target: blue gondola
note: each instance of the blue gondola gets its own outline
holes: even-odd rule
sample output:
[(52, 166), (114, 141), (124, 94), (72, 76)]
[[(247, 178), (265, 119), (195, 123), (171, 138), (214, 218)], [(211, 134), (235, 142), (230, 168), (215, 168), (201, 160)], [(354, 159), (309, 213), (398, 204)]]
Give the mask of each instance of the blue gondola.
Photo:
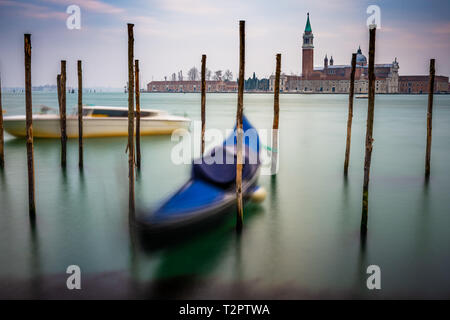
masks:
[[(147, 235), (159, 237), (164, 236), (170, 237), (193, 232), (197, 229), (215, 222), (228, 214), (233, 214), (236, 201), (236, 186), (235, 182), (236, 174), (236, 127), (233, 133), (224, 141), (223, 145), (218, 146), (202, 158), (193, 162), (191, 176), (188, 182), (186, 183), (157, 209), (153, 211), (139, 211), (136, 220), (138, 228)], [(260, 144), (258, 133), (244, 116), (243, 121), (244, 142), (243, 153), (244, 157), (242, 190), (244, 200), (248, 199), (257, 187), (260, 168), (260, 160), (259, 156)]]

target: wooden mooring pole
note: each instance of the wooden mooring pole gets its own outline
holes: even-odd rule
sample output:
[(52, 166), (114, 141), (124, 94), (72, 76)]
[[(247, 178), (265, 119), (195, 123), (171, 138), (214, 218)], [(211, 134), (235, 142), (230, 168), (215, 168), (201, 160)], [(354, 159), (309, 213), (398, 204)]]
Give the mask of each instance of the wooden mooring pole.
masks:
[(128, 93), (128, 148), (129, 176), (129, 211), (130, 215), (134, 215), (135, 209), (134, 174), (134, 119), (135, 115), (134, 110), (134, 72), (133, 68), (134, 54), (134, 39), (133, 30), (134, 24), (128, 24), (128, 86), (129, 84)]
[(206, 79), (205, 81), (206, 75), (206, 56), (204, 53), (202, 56), (201, 77), (201, 120), (202, 124), (201, 131), (201, 156), (203, 156), (205, 147), (205, 140), (204, 136), (205, 132), (205, 124), (206, 118), (205, 114), (206, 100)]
[(239, 232), (242, 228), (243, 222), (243, 206), (242, 183), (242, 177), (243, 157), (242, 153), (243, 141), (243, 105), (244, 83), (245, 57), (245, 21), (241, 20), (239, 25), (240, 35), (240, 43), (239, 66), (238, 94), (237, 113), (236, 117), (237, 139), (237, 160), (236, 185), (237, 207), (237, 220), (236, 227)]
[(61, 99), (60, 114), (61, 136), (61, 164), (62, 168), (66, 168), (66, 150), (67, 144), (66, 121), (66, 61), (62, 59), (61, 64), (61, 73), (60, 84), (61, 88), (60, 89)]
[(1, 94), (2, 90), (1, 83), (1, 76), (0, 78), (0, 168), (3, 169), (4, 167), (5, 162), (4, 153), (4, 146), (3, 119), (2, 99), (2, 95)]
[(376, 27), (372, 25), (370, 28), (369, 51), (369, 58), (368, 75), (369, 79), (368, 94), (368, 105), (367, 122), (366, 135), (365, 152), (364, 171), (363, 194), (362, 209), (361, 230), (361, 234), (364, 235), (367, 233), (368, 209), (368, 201), (369, 181), (371, 160), (373, 140), (373, 123), (374, 117), (375, 83), (374, 61), (375, 59), (375, 45)]
[(281, 62), (281, 54), (276, 54), (276, 68), (274, 88), (274, 117), (273, 121), (272, 142), (272, 151), (271, 174), (274, 175), (277, 173), (278, 159), (278, 140), (279, 118), (279, 98), (280, 84)]
[(78, 167), (83, 170), (83, 71), (81, 67), (81, 60), (77, 60), (78, 86)]
[(354, 91), (354, 86), (356, 66), (356, 53), (352, 53), (351, 68), (350, 85), (349, 96), (348, 118), (347, 125), (347, 130), (346, 149), (345, 154), (344, 171), (344, 175), (347, 176), (348, 174), (349, 159), (350, 155), (351, 137), (351, 133), (353, 113)]
[(26, 116), (26, 137), (27, 157), (28, 179), (28, 188), (29, 210), (29, 214), (31, 218), (34, 218), (36, 213), (35, 200), (35, 186), (34, 163), (33, 131), (32, 126), (32, 96), (31, 73), (31, 34), (24, 34), (24, 47), (25, 57), (24, 61), (25, 65), (25, 94)]
[(59, 73), (57, 76), (57, 92), (58, 104), (59, 112), (61, 115), (61, 76)]
[(136, 165), (138, 170), (140, 170), (141, 166), (141, 158), (140, 137), (140, 94), (139, 73), (139, 60), (135, 60), (135, 84), (136, 112)]
[(78, 85), (78, 131), (79, 153), (79, 169), (83, 169), (83, 120), (82, 93), (83, 89), (82, 82), (82, 61), (78, 59), (77, 63)]
[(431, 59), (430, 62), (429, 78), (428, 97), (427, 123), (427, 138), (426, 147), (425, 170), (425, 175), (428, 180), (430, 173), (431, 144), (432, 142), (432, 123), (433, 101), (434, 92), (435, 72), (435, 59)]

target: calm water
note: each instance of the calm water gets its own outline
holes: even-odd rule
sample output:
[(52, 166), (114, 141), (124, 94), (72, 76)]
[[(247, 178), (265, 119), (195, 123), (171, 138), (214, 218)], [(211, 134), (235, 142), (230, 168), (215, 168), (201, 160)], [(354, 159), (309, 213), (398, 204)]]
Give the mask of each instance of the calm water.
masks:
[[(126, 138), (85, 139), (85, 171), (80, 175), (77, 164), (77, 141), (68, 142), (68, 168), (63, 172), (59, 166), (60, 140), (35, 140), (35, 150), (37, 221), (33, 227), (28, 218), (25, 140), (5, 136), (6, 168), (0, 175), (0, 296), (58, 297), (65, 294), (66, 266), (77, 263), (82, 269), (82, 291), (88, 297), (112, 297), (253, 298), (356, 297), (371, 298), (414, 297), (450, 297), (450, 96), (435, 96), (431, 179), (427, 185), (423, 179), (427, 96), (376, 96), (374, 146), (370, 186), (368, 234), (365, 244), (360, 242), (359, 229), (361, 210), (364, 147), (367, 100), (355, 100), (355, 106), (349, 177), (345, 181), (343, 173), (347, 112), (347, 95), (282, 95), (280, 123), (280, 171), (275, 179), (262, 175), (259, 182), (269, 193), (262, 204), (248, 204), (245, 209), (245, 227), (241, 236), (237, 236), (234, 229), (234, 211), (222, 225), (173, 247), (150, 253), (131, 240), (127, 209), (128, 197)], [(137, 206), (155, 206), (189, 177), (189, 165), (173, 165), (170, 159), (171, 148), (176, 144), (167, 136), (142, 138), (143, 164), (136, 186)], [(142, 94), (142, 107), (157, 108), (200, 120), (200, 96), (195, 94)], [(209, 94), (207, 98), (207, 128), (232, 128), (235, 118), (236, 96), (232, 94)], [(245, 98), (245, 113), (256, 127), (270, 129), (272, 122), (272, 95), (247, 94)], [(84, 94), (84, 104), (127, 106), (127, 96), (122, 93)], [(2, 102), (8, 114), (24, 114), (24, 94), (5, 93)], [(366, 267), (372, 264), (381, 266), (382, 291), (374, 292), (366, 289)], [(42, 104), (57, 108), (56, 93), (33, 93), (34, 106)], [(68, 94), (68, 109), (76, 105), (76, 94)]]

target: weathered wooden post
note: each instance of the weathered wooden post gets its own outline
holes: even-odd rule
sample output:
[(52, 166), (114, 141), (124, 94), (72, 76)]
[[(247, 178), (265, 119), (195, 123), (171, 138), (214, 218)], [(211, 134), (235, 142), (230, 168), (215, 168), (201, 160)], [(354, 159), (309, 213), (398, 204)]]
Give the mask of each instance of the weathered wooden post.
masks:
[(140, 137), (140, 95), (139, 74), (139, 60), (135, 60), (135, 79), (136, 87), (135, 85), (136, 111), (136, 161), (137, 169), (140, 170), (141, 166), (141, 158)]
[(274, 117), (273, 121), (272, 140), (272, 152), (271, 173), (272, 175), (276, 174), (278, 162), (278, 140), (279, 118), (279, 99), (280, 83), (281, 61), (281, 54), (276, 54), (276, 68), (274, 88)]
[(83, 118), (82, 97), (82, 89), (83, 91), (82, 82), (82, 61), (78, 59), (77, 63), (78, 83), (78, 131), (79, 153), (79, 168), (82, 169), (83, 167)]
[(59, 73), (57, 76), (57, 92), (58, 104), (59, 112), (61, 115), (61, 76)]
[(1, 76), (0, 78), (0, 168), (4, 169), (4, 146), (3, 119), (2, 99), (1, 93), (2, 89), (1, 84)]
[(245, 57), (245, 21), (241, 20), (240, 23), (240, 44), (239, 67), (238, 95), (237, 112), (236, 118), (237, 138), (237, 160), (236, 185), (237, 207), (237, 222), (236, 227), (239, 232), (242, 229), (243, 221), (243, 207), (242, 184), (242, 177), (243, 157), (242, 153), (243, 135), (243, 105), (244, 83)]
[(206, 118), (205, 114), (206, 100), (206, 79), (205, 81), (206, 75), (206, 56), (204, 53), (202, 56), (201, 77), (201, 119), (202, 123), (201, 134), (201, 156), (203, 156), (205, 147), (205, 140), (204, 136), (205, 132), (205, 124)]
[(26, 115), (26, 136), (27, 156), (28, 178), (28, 187), (29, 209), (29, 214), (31, 218), (34, 218), (36, 213), (35, 200), (35, 186), (34, 163), (33, 139), (32, 118), (32, 96), (31, 73), (31, 34), (24, 34), (25, 70), (25, 93)]
[(365, 150), (364, 173), (363, 192), (362, 211), (361, 230), (361, 234), (365, 235), (367, 232), (368, 208), (368, 196), (369, 182), (371, 159), (373, 139), (372, 137), (373, 133), (374, 108), (375, 92), (375, 74), (374, 70), (375, 50), (375, 46), (376, 26), (372, 25), (370, 27), (369, 52), (369, 58), (368, 75), (369, 79), (368, 94), (368, 107)]
[(429, 78), (428, 99), (427, 123), (427, 138), (426, 149), (425, 170), (425, 174), (426, 178), (429, 178), (430, 172), (430, 160), (431, 154), (432, 132), (432, 123), (433, 101), (434, 92), (435, 72), (435, 59), (431, 59), (430, 62)]
[(61, 165), (64, 169), (66, 166), (66, 149), (67, 145), (66, 122), (66, 61), (62, 59), (61, 64), (61, 79), (60, 77), (61, 86), (60, 90), (61, 96), (60, 116), (61, 132)]
[(134, 116), (135, 118), (134, 109), (134, 72), (133, 68), (134, 54), (134, 39), (133, 30), (134, 24), (129, 23), (128, 25), (128, 86), (129, 84), (128, 93), (128, 148), (129, 176), (129, 211), (130, 215), (134, 215), (135, 209), (134, 177)]
[(350, 154), (351, 138), (351, 132), (353, 113), (354, 91), (354, 86), (356, 66), (356, 53), (352, 53), (351, 70), (350, 82), (349, 99), (348, 117), (347, 126), (347, 132), (346, 149), (345, 154), (344, 171), (344, 175), (347, 176), (348, 172), (349, 158)]

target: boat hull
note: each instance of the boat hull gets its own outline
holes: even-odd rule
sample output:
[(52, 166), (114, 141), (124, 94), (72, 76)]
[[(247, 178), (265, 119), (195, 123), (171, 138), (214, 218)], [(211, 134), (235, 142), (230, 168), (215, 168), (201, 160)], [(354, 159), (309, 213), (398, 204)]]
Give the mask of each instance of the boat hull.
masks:
[[(209, 222), (220, 220), (222, 216), (230, 212), (230, 209), (236, 205), (237, 198), (236, 193), (236, 188), (233, 184), (233, 187), (223, 191), (223, 196), (221, 200), (213, 204), (204, 206), (204, 208), (189, 213), (184, 216), (183, 215), (157, 223), (146, 223), (145, 219), (138, 221), (138, 227), (156, 237), (161, 237), (162, 235), (172, 237), (178, 234), (180, 234), (183, 229), (194, 230), (196, 226), (208, 225)], [(259, 169), (249, 180), (243, 182), (242, 191), (244, 200), (246, 201), (250, 199), (253, 190), (255, 190), (259, 176)], [(141, 215), (149, 214), (144, 212), (140, 212)]]
[[(128, 136), (128, 118), (88, 117), (83, 117), (83, 137), (87, 138), (94, 137), (111, 137)], [(142, 136), (149, 135), (156, 135), (171, 134), (174, 130), (183, 128), (188, 129), (190, 124), (190, 120), (180, 117), (172, 117), (172, 119), (141, 118), (140, 125), (140, 132)], [(61, 138), (60, 125), (60, 120), (58, 116), (39, 115), (33, 117), (33, 136), (36, 138)], [(26, 122), (24, 116), (12, 116), (4, 118), (4, 130), (15, 137), (26, 137)], [(68, 117), (66, 121), (66, 130), (68, 138), (78, 138), (78, 117)]]

